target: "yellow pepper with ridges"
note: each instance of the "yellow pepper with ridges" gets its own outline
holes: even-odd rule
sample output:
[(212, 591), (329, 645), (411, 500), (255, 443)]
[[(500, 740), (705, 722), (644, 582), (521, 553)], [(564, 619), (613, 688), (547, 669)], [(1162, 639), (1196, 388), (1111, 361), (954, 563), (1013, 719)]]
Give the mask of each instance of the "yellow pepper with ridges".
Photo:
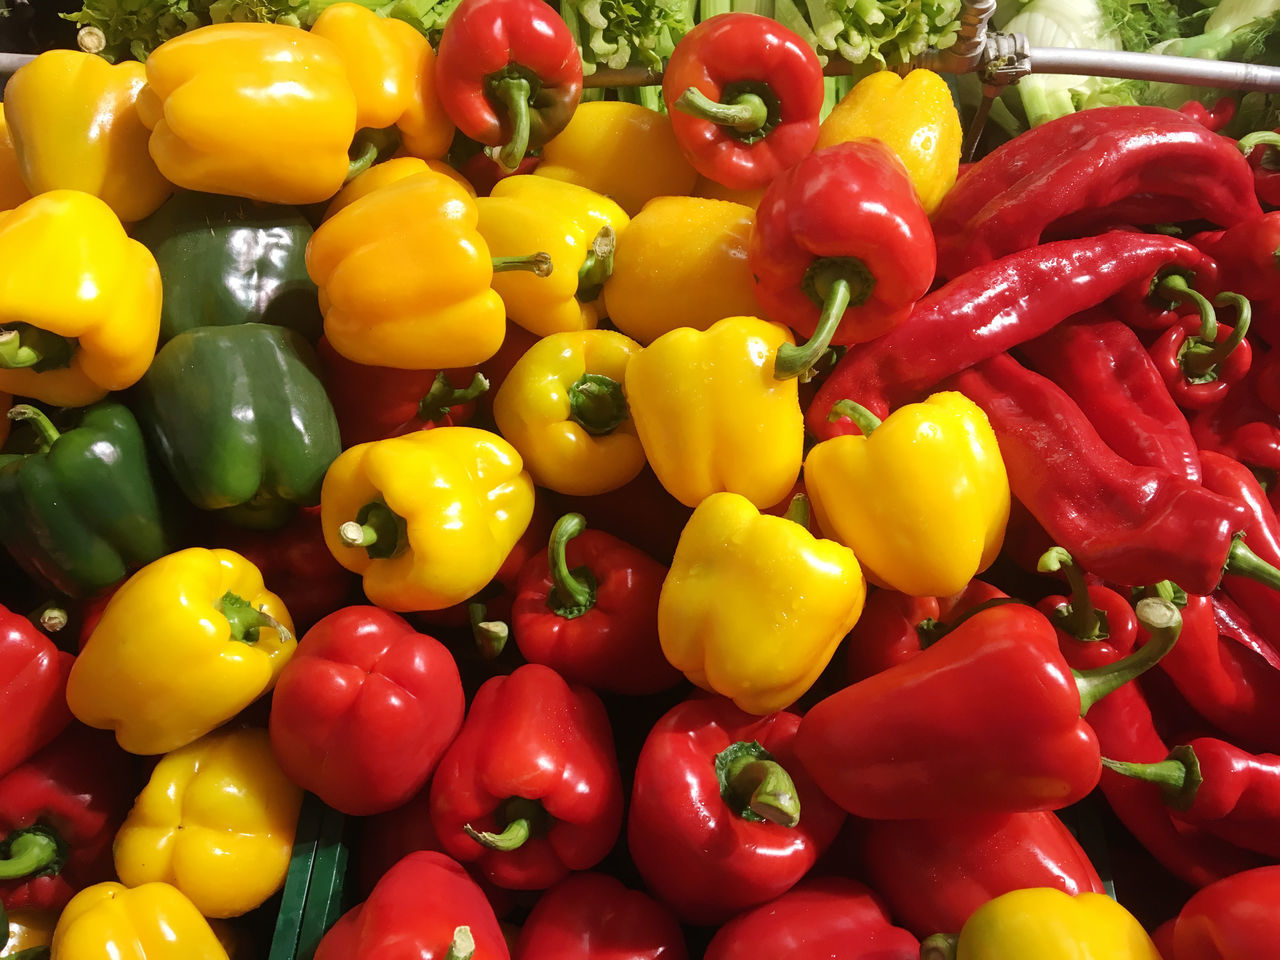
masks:
[(342, 58), (333, 42), (298, 28), (272, 23), (222, 23), (201, 27), (164, 42), (145, 61), (147, 81), (137, 100), (137, 112), (150, 132), (149, 152), (163, 176), (178, 186), (197, 191), (245, 197), (271, 203), (299, 205), (326, 201), (340, 189), (349, 172), (348, 150), (356, 131), (357, 102)]
[(113, 850), (117, 877), (130, 888), (162, 880), (184, 893), (205, 917), (222, 918), (240, 916), (260, 905), (282, 887), (287, 874), (303, 793), (279, 768), (266, 729), (221, 729), (162, 757), (116, 835)]
[(851, 417), (864, 434), (844, 435), (820, 443), (811, 449), (804, 464), (804, 481), (821, 529), (854, 550), (870, 581), (913, 596), (951, 596), (994, 561), (1002, 545), (1010, 504), (1009, 482), (995, 435), (984, 412), (960, 393), (947, 391), (898, 409), (882, 422), (856, 403), (842, 401), (832, 415)]
[(647, 460), (665, 489), (687, 506), (695, 507), (711, 494), (726, 491), (741, 494), (761, 509), (776, 505), (791, 491), (799, 473), (803, 456), (804, 433), (796, 380), (775, 380), (772, 370), (778, 346), (794, 342), (788, 328), (754, 317), (723, 318), (704, 332), (684, 327), (665, 333), (629, 361), (623, 386)]
[(120, 746), (131, 753), (149, 755), (173, 752), (223, 724), (269, 690), (296, 647), (290, 616), (278, 596), (265, 589), (259, 569), (239, 554), (225, 549), (188, 548), (166, 556), (140, 569), (116, 590), (72, 668), (67, 682), (67, 701), (73, 715), (91, 727), (114, 730)]
[(321, 521), (327, 546), (341, 565), (362, 576), (365, 594), (374, 604), (399, 612), (443, 609), (468, 599), (491, 581), (531, 521), (534, 498), (533, 483), (514, 447), (496, 434), (472, 427), (444, 427), (350, 447), (328, 468), (321, 493)]
[(56, 189), (73, 189), (90, 193), (104, 200), (124, 223), (133, 222), (151, 215), (172, 192), (173, 187), (159, 172), (147, 149), (150, 133), (137, 112), (136, 101), (146, 81), (144, 65), (134, 60), (112, 65), (97, 55), (71, 50), (49, 50), (17, 70), (5, 88), (5, 115), (28, 189), (36, 194)]
[(861, 615), (867, 589), (855, 553), (839, 543), (814, 537), (804, 525), (808, 513), (799, 497), (796, 512), (785, 517), (762, 515), (746, 498), (730, 493), (716, 493), (701, 502), (684, 528), (661, 592), (658, 609), (658, 632), (664, 655), (695, 685), (727, 697), (745, 712), (764, 715), (783, 709), (803, 695), (822, 673), (839, 644)]
[(85, 406), (113, 391), (127, 389), (140, 379), (154, 358), (160, 327), (161, 287), (159, 268), (148, 248), (128, 237), (120, 221), (103, 200), (81, 191), (57, 190), (35, 196), (15, 209), (0, 214), (0, 308), (0, 390), (58, 406)]
[(169, 884), (158, 882), (131, 888), (115, 882), (103, 882), (83, 889), (69, 901), (59, 917), (52, 939), (51, 960), (228, 960), (228, 956), (208, 922), (182, 893)]
[(515, 447), (536, 484), (567, 495), (590, 496), (618, 489), (638, 475), (645, 465), (645, 455), (630, 416), (622, 383), (629, 360), (640, 351), (640, 345), (616, 331), (589, 330), (554, 334), (537, 341), (513, 366), (494, 397), (493, 414), (498, 430)]
[(4, 117), (3, 109), (0, 109), (0, 211), (12, 209), (29, 199), (31, 195), (22, 177), (20, 162)]
[(903, 162), (926, 213), (932, 213), (956, 180), (962, 147), (963, 130), (950, 90), (940, 75), (926, 69), (913, 69), (904, 78), (889, 70), (880, 70), (859, 81), (834, 108), (821, 125), (815, 150), (859, 138), (877, 138), (892, 149)]
[(456, 182), (471, 196), (475, 196), (474, 187), (458, 172), (441, 160), (425, 160), (411, 156), (399, 156), (374, 164), (346, 183), (332, 199), (326, 208), (323, 219), (328, 220), (339, 211), (359, 199), (385, 186), (418, 174), (432, 172), (448, 176)]

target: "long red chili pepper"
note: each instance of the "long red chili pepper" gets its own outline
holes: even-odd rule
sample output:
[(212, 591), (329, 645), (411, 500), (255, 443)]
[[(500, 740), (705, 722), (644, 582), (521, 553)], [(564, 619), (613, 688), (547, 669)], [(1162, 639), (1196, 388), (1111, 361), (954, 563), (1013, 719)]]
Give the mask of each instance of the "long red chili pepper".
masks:
[(1195, 893), (1184, 905), (1175, 918), (1163, 925), (1153, 936), (1163, 960), (1258, 960), (1275, 954), (1280, 912), (1280, 866), (1271, 865), (1243, 871), (1217, 881)]
[[(1280, 564), (1280, 521), (1254, 473), (1238, 461), (1213, 451), (1201, 451), (1205, 487), (1245, 507), (1248, 515), (1243, 532), (1246, 541), (1254, 552), (1269, 564)], [(1233, 576), (1224, 577), (1222, 586), (1255, 625), (1276, 625), (1269, 634), (1280, 642), (1280, 593), (1252, 580)]]
[(1238, 460), (1251, 467), (1280, 471), (1280, 420), (1273, 409), (1263, 402), (1256, 386), (1258, 372), (1251, 368), (1245, 376), (1230, 387), (1222, 401), (1195, 414), (1190, 421), (1193, 436), (1201, 449), (1215, 451)]

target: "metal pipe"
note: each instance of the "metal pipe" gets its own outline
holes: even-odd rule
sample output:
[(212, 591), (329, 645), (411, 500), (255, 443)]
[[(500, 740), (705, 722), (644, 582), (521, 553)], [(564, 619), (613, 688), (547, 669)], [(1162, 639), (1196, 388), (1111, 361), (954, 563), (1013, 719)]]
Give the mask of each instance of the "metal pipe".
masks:
[(1032, 47), (1028, 50), (1030, 71), (1034, 74), (1056, 74), (1101, 76), (1255, 91), (1280, 91), (1280, 68), (1261, 65), (1158, 54), (1061, 48)]

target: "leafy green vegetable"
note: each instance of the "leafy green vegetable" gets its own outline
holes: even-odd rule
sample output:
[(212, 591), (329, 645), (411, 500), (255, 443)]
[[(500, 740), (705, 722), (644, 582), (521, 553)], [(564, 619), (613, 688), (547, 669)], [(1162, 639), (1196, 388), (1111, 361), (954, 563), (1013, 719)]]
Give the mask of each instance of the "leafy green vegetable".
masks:
[(617, 70), (632, 65), (659, 66), (670, 55), (676, 42), (693, 27), (696, 0), (561, 0), (560, 12), (577, 40), (583, 57), (584, 74), (591, 75), (600, 64)]
[(832, 56), (871, 69), (904, 63), (930, 46), (942, 49), (950, 46), (958, 35), (961, 0), (774, 0), (774, 17), (813, 44), (825, 66)]

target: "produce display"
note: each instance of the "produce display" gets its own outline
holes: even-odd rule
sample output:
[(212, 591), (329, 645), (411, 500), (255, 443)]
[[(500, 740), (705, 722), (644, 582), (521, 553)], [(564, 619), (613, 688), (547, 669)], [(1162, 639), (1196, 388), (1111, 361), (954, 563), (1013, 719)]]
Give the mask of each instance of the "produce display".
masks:
[[(0, 138), (0, 863), (0, 959), (282, 960), (830, 957), (834, 960), (1257, 960), (1280, 943), (1280, 127), (1268, 95), (1043, 75), (996, 93), (983, 138), (967, 137), (973, 90), (910, 59), (972, 38), (959, 0), (717, 7), (703, 2), (92, 0), (73, 12), (82, 47), (36, 50), (5, 85)], [(1229, 4), (1101, 4), (1072, 28), (1046, 0), (1030, 0), (996, 15), (1030, 34), (1056, 19), (1063, 45), (1270, 62), (1280, 14)], [(636, 68), (651, 81), (637, 89), (594, 83)]]

